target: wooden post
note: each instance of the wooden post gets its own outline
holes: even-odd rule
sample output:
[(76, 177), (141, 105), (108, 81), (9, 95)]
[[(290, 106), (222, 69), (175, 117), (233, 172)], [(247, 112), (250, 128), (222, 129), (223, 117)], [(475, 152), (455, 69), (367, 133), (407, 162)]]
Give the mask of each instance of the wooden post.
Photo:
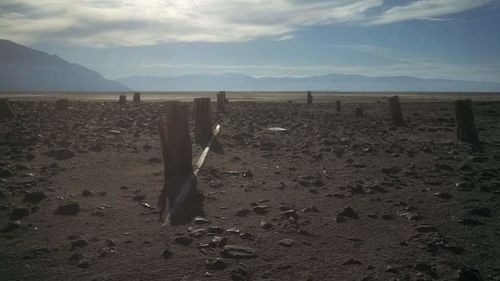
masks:
[(226, 94), (226, 92), (224, 91), (220, 91), (217, 95), (217, 112), (220, 113), (225, 113)]
[(212, 128), (211, 117), (210, 102), (210, 98), (195, 98), (194, 101), (195, 128), (195, 139), (198, 144), (205, 145), (211, 137), (212, 131), (211, 126)]
[(126, 103), (126, 95), (120, 95), (119, 98), (119, 104), (121, 105), (125, 105)]
[(341, 101), (336, 101), (336, 112), (341, 112)]
[(357, 105), (356, 107), (355, 105), (354, 111), (355, 117), (363, 117), (364, 115), (364, 111), (362, 107), (360, 106), (362, 105)]
[(57, 99), (55, 105), (56, 112), (57, 111), (67, 110), (69, 103), (68, 99)]
[(397, 126), (404, 126), (405, 124), (398, 96), (392, 96), (387, 99), (389, 106), (390, 113), (392, 120), (393, 124)]
[(167, 120), (160, 119), (159, 125), (160, 137), (164, 161), (164, 173), (165, 179), (163, 188), (158, 203), (160, 210), (160, 214), (164, 213), (168, 201), (169, 210), (172, 208), (179, 192), (193, 173), (192, 158), (192, 146), (189, 132), (187, 107), (177, 102), (169, 102), (167, 105)]
[(0, 120), (5, 119), (11, 118), (15, 118), (16, 116), (15, 112), (7, 99), (0, 99)]
[(133, 102), (136, 103), (140, 103), (141, 101), (141, 94), (139, 92), (135, 92), (133, 96)]
[(313, 99), (311, 91), (308, 91), (307, 94), (307, 105), (311, 105), (313, 101)]
[(472, 107), (472, 103), (470, 99), (460, 100), (455, 101), (456, 124), (457, 132), (457, 136), (458, 140), (476, 145), (480, 143), (477, 131), (475, 125), (473, 112)]

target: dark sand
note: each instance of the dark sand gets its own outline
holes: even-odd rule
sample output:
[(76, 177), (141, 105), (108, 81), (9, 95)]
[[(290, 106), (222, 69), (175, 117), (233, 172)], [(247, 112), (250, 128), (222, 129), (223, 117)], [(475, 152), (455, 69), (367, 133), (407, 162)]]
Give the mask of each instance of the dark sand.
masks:
[[(16, 96), (13, 106), (19, 115), (16, 120), (0, 120), (0, 280), (458, 280), (458, 272), (466, 267), (477, 269), (484, 280), (500, 280), (500, 143), (500, 104), (497, 95), (475, 96), (474, 109), (477, 124), (484, 151), (473, 152), (469, 145), (456, 141), (453, 100), (464, 96), (420, 95), (402, 95), (402, 107), (408, 126), (401, 128), (392, 126), (388, 118), (388, 109), (382, 94), (357, 96), (342, 94), (343, 111), (336, 114), (334, 102), (340, 96), (314, 96), (322, 102), (308, 108), (303, 102), (305, 94), (260, 98), (257, 102), (234, 102), (241, 97), (227, 93), (230, 101), (228, 114), (213, 116), (223, 128), (219, 139), (224, 154), (210, 153), (206, 164), (198, 178), (198, 188), (204, 195), (203, 209), (208, 223), (161, 227), (157, 211), (140, 203), (147, 203), (155, 207), (163, 183), (163, 169), (156, 121), (164, 110), (162, 102), (147, 102), (122, 108), (114, 101), (71, 101), (67, 112), (54, 112), (54, 96), (36, 99)], [(251, 247), (257, 256), (245, 259), (224, 258), (225, 269), (208, 269), (206, 262), (220, 257), (223, 243)], [(55, 209), (71, 201), (78, 203), (81, 209), (75, 216), (54, 215)], [(26, 194), (39, 191), (48, 197), (37, 203), (24, 201)], [(365, 117), (355, 118), (352, 110), (355, 102), (364, 101)], [(212, 230), (213, 234), (202, 231), (196, 237), (188, 228)], [(340, 215), (346, 206), (352, 208), (356, 215)], [(224, 242), (209, 244), (214, 236), (225, 237)], [(284, 127), (286, 132), (271, 132), (268, 127)], [(194, 145), (196, 159), (202, 149)], [(288, 105), (285, 100), (296, 100)]]

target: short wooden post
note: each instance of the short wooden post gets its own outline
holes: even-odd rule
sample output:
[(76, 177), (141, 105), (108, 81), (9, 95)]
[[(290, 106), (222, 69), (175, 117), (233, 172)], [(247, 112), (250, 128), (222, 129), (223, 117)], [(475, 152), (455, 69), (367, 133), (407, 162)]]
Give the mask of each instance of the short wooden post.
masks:
[(15, 112), (7, 99), (0, 99), (0, 120), (2, 119), (15, 118), (16, 116)]
[(195, 98), (194, 101), (195, 128), (195, 139), (198, 144), (205, 145), (209, 140), (212, 134), (212, 129), (210, 103), (210, 98)]
[(336, 112), (341, 112), (341, 101), (336, 101)]
[(60, 111), (67, 110), (69, 103), (68, 99), (57, 99), (55, 105), (55, 107), (56, 111)]
[(456, 124), (457, 132), (457, 136), (458, 140), (472, 144), (480, 144), (479, 138), (476, 129), (474, 120), (474, 116), (472, 108), (472, 103), (470, 99), (460, 100), (455, 101)]
[(360, 106), (362, 105), (357, 105), (356, 107), (355, 105), (354, 112), (355, 117), (363, 117), (364, 115), (364, 111), (362, 107)]
[(225, 113), (225, 103), (227, 102), (226, 99), (226, 92), (224, 91), (220, 91), (217, 95), (217, 112), (221, 113)]
[(133, 102), (136, 103), (140, 103), (141, 101), (141, 94), (139, 92), (135, 92), (133, 96)]
[(403, 116), (401, 109), (399, 98), (398, 96), (392, 96), (387, 99), (389, 105), (389, 109), (392, 121), (394, 125), (399, 126), (404, 126), (405, 124)]
[(164, 213), (168, 201), (169, 210), (171, 209), (179, 192), (193, 173), (192, 158), (192, 145), (189, 133), (187, 107), (177, 102), (169, 102), (167, 105), (167, 120), (160, 119), (159, 126), (161, 144), (163, 153), (164, 165), (164, 173), (165, 179), (163, 189), (159, 199), (158, 204), (161, 210), (160, 214)]
[(119, 98), (119, 104), (121, 105), (125, 105), (126, 103), (126, 95), (120, 95)]
[(313, 99), (311, 91), (308, 91), (307, 94), (307, 105), (311, 105), (313, 103)]

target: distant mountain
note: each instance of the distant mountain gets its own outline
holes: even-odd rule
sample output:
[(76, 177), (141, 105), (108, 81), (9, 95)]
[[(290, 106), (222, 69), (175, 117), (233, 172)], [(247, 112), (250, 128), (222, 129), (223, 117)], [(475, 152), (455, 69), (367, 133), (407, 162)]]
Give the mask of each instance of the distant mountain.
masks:
[(231, 73), (218, 75), (205, 74), (187, 75), (168, 77), (134, 76), (115, 80), (134, 90), (149, 91), (186, 91), (203, 90), (208, 91), (223, 90), (246, 91), (310, 90), (323, 91), (427, 91), (442, 92), (465, 91), (479, 91), (483, 92), (500, 91), (500, 83), (450, 80), (438, 79), (423, 79), (405, 76), (385, 77), (371, 77), (360, 75), (331, 74), (298, 78), (294, 77), (264, 77), (258, 78), (242, 74)]
[(114, 81), (108, 80), (103, 77), (98, 73), (80, 65), (68, 62), (58, 57), (17, 44), (8, 40), (0, 40), (0, 91), (127, 91), (128, 88)]

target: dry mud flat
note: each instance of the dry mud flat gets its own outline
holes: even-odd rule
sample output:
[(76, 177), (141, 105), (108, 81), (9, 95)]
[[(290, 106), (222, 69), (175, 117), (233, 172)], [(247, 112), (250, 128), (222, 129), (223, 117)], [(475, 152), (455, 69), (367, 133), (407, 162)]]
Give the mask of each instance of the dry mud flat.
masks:
[[(407, 127), (395, 127), (390, 124), (386, 101), (381, 97), (378, 101), (363, 104), (365, 117), (353, 117), (353, 103), (344, 102), (342, 113), (335, 112), (335, 103), (315, 104), (309, 107), (303, 104), (231, 102), (227, 114), (214, 116), (222, 131), (219, 137), (220, 149), (211, 153), (198, 179), (198, 188), (204, 195), (202, 217), (186, 225), (161, 227), (156, 206), (163, 180), (163, 167), (157, 127), (157, 117), (165, 111), (161, 102), (122, 106), (111, 102), (71, 102), (68, 111), (54, 112), (54, 102), (17, 101), (12, 104), (18, 114), (17, 119), (0, 121), (0, 280), (500, 280), (500, 224), (498, 211), (500, 206), (500, 102), (473, 102), (476, 122), (483, 145), (483, 151), (475, 151), (468, 145), (456, 141), (453, 102), (402, 102)], [(269, 131), (269, 127), (283, 127), (287, 131)], [(201, 149), (193, 145), (194, 155), (199, 155)]]

